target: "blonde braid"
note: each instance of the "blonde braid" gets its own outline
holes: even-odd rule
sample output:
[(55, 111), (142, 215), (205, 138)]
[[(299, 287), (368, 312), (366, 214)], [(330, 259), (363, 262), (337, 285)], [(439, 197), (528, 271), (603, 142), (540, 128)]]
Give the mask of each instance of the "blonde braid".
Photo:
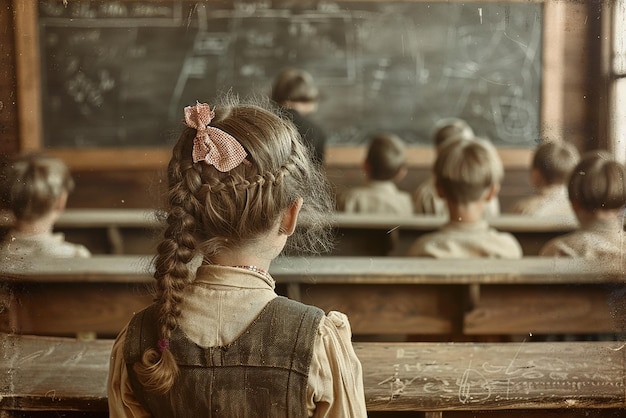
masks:
[(144, 352), (141, 362), (134, 365), (137, 378), (146, 389), (158, 393), (165, 393), (171, 388), (178, 374), (178, 367), (174, 358), (169, 349), (169, 341), (180, 314), (180, 304), (183, 292), (189, 281), (189, 273), (188, 264), (197, 252), (194, 233), (197, 215), (202, 206), (195, 195), (202, 186), (200, 175), (195, 166), (185, 161), (179, 161), (176, 149), (169, 168), (170, 176), (170, 185), (169, 200), (170, 210), (166, 221), (168, 226), (164, 233), (164, 238), (157, 248), (157, 255), (155, 259), (156, 301), (159, 311), (159, 350), (151, 348)]

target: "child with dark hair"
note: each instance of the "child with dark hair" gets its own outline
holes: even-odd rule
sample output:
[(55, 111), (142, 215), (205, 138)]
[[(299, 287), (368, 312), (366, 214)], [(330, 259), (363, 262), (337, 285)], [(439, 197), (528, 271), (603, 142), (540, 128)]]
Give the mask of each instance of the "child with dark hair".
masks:
[(409, 193), (399, 190), (396, 185), (406, 174), (406, 163), (405, 146), (400, 138), (392, 134), (382, 134), (371, 138), (363, 168), (368, 180), (368, 185), (352, 189), (346, 192), (339, 206), (340, 211), (358, 213), (370, 213), (404, 215), (411, 215), (413, 211), (411, 197)]
[(327, 139), (325, 131), (311, 119), (311, 115), (317, 111), (319, 100), (319, 90), (311, 74), (304, 70), (295, 68), (284, 68), (276, 77), (272, 86), (271, 97), (274, 102), (282, 108), (296, 126), (305, 145), (312, 151), (315, 161), (320, 164), (324, 162), (325, 147)]
[[(319, 309), (276, 295), (274, 278), (268, 273), (270, 264), (289, 242), (299, 250), (322, 251), (329, 248), (329, 215), (333, 207), (329, 185), (303, 146), (294, 125), (261, 106), (230, 103), (213, 108), (204, 103), (185, 108), (185, 128), (176, 144), (168, 167), (169, 193), (167, 228), (155, 259), (156, 296), (154, 304), (136, 314), (118, 337), (113, 348), (108, 387), (110, 417), (152, 416), (157, 417), (192, 416), (247, 417), (366, 416), (361, 367), (352, 346), (350, 325), (346, 316), (337, 312), (325, 313)], [(199, 256), (204, 261), (194, 274), (188, 266)], [(297, 219), (306, 220), (306, 229), (300, 231)]]
[(48, 156), (31, 154), (20, 157), (8, 163), (5, 169), (2, 196), (14, 216), (14, 225), (0, 245), (0, 260), (9, 261), (30, 262), (41, 257), (56, 257), (60, 258), (79, 257), (87, 257), (91, 255), (88, 249), (81, 245), (67, 242), (62, 233), (53, 233), (54, 224), (65, 209), (68, 197), (75, 185), (68, 168), (62, 160)]
[(578, 230), (560, 237), (555, 238), (545, 244), (539, 254), (545, 256), (556, 256), (584, 258), (605, 261), (624, 261), (626, 254), (626, 235), (624, 231), (624, 215), (626, 207), (626, 167), (613, 159), (609, 154), (602, 151), (594, 151), (584, 155), (580, 162), (573, 170), (568, 183), (568, 191), (569, 199), (580, 225)]

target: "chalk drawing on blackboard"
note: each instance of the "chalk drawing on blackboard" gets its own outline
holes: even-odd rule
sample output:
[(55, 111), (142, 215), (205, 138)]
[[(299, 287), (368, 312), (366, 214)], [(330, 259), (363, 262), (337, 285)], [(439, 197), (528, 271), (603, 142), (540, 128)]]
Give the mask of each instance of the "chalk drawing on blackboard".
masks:
[(81, 1), (60, 9), (54, 0), (39, 1), (39, 26), (41, 35), (43, 128), (45, 146), (119, 147), (166, 146), (164, 138), (173, 139), (180, 128), (180, 108), (198, 100), (210, 101), (223, 90), (244, 96), (268, 95), (273, 78), (283, 67), (294, 66), (306, 69), (314, 76), (323, 94), (316, 117), (329, 133), (329, 145), (364, 145), (372, 134), (382, 131), (395, 132), (410, 144), (429, 144), (432, 125), (442, 117), (457, 116), (467, 120), (479, 135), (488, 137), (499, 146), (533, 146), (538, 133), (541, 78), (541, 4), (524, 2), (512, 4), (493, 3), (329, 1), (274, 2), (269, 0), (225, 2), (127, 2)]

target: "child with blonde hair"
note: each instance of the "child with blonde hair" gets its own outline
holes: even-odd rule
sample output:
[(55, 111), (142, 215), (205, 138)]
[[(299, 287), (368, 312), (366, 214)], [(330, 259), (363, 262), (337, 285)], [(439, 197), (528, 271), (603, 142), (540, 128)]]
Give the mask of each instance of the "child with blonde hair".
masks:
[[(186, 127), (175, 146), (168, 168), (169, 190), (167, 228), (155, 259), (156, 296), (154, 304), (136, 314), (118, 337), (113, 347), (108, 386), (110, 417), (161, 416), (279, 417), (302, 416), (366, 416), (360, 363), (352, 347), (350, 325), (346, 316), (337, 312), (325, 313), (319, 309), (276, 295), (274, 280), (268, 272), (271, 263), (289, 242), (299, 250), (321, 251), (328, 249), (329, 227), (327, 220), (333, 206), (328, 183), (301, 143), (296, 128), (273, 112), (259, 106), (237, 103), (233, 101), (214, 107), (201, 103), (184, 108)], [(204, 260), (194, 274), (188, 266), (199, 256)], [(303, 232), (296, 226), (303, 217), (307, 226)]]
[(553, 256), (574, 257), (607, 261), (624, 260), (626, 255), (626, 235), (624, 231), (624, 216), (626, 205), (626, 168), (623, 164), (616, 161), (607, 153), (602, 151), (594, 151), (584, 155), (580, 162), (573, 170), (568, 183), (568, 191), (569, 199), (580, 225), (578, 230), (560, 237), (555, 238), (545, 244), (539, 254), (545, 256)]
[(562, 141), (547, 141), (541, 143), (534, 152), (530, 174), (530, 180), (536, 191), (534, 195), (521, 199), (512, 209), (512, 213), (542, 217), (557, 217), (561, 219), (576, 221), (575, 215), (569, 201), (567, 191), (567, 182), (571, 172), (580, 159), (579, 152), (573, 144)]
[(521, 246), (511, 234), (499, 232), (489, 226), (483, 216), (488, 203), (497, 196), (504, 173), (502, 164), (497, 152), (491, 142), (483, 139), (458, 139), (447, 141), (439, 152), (434, 165), (435, 184), (438, 194), (446, 203), (450, 220), (437, 231), (418, 238), (408, 251), (409, 256), (444, 258), (468, 258), (479, 257), (502, 258), (520, 258), (522, 254)]
[[(434, 174), (421, 183), (413, 193), (413, 204), (415, 213), (419, 214), (443, 216), (447, 216), (447, 210), (445, 202), (438, 194), (435, 185)], [(452, 117), (439, 120), (435, 125), (432, 136), (432, 140), (437, 154), (447, 141), (462, 139), (469, 140), (475, 138), (474, 132), (470, 125), (463, 119)], [(500, 212), (500, 205), (497, 197), (489, 201), (485, 212), (485, 216), (497, 216)]]
[(346, 212), (405, 215), (410, 215), (414, 212), (410, 194), (398, 189), (396, 182), (400, 181), (406, 174), (406, 160), (405, 145), (399, 137), (393, 134), (380, 134), (373, 137), (370, 141), (363, 168), (368, 180), (368, 185), (351, 189), (345, 193), (339, 205), (339, 209)]
[(6, 165), (3, 177), (3, 198), (14, 217), (14, 225), (0, 245), (0, 259), (8, 261), (31, 262), (42, 257), (57, 257), (61, 258), (78, 257), (90, 257), (90, 251), (82, 245), (66, 242), (63, 233), (53, 233), (54, 224), (65, 209), (68, 197), (75, 185), (68, 168), (62, 160), (44, 155), (29, 154), (17, 158)]

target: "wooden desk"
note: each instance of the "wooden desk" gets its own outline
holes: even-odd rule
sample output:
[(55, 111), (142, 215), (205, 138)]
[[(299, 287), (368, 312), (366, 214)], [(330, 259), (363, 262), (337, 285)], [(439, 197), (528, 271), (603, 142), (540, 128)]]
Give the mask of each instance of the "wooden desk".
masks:
[[(626, 406), (624, 383), (626, 378), (625, 357), (626, 350), (622, 342), (560, 342), (556, 343), (354, 343), (355, 351), (362, 364), (366, 404), (372, 417), (378, 411), (425, 411), (429, 418), (444, 417), (451, 411), (482, 411), (481, 417), (501, 416), (503, 410), (531, 410), (525, 416), (539, 417), (542, 412), (554, 414), (554, 410), (602, 410), (602, 416), (620, 416)], [(106, 386), (112, 340), (79, 341), (71, 339), (2, 335), (3, 358), (0, 364), (0, 409), (6, 418), (23, 411), (84, 411), (107, 413)]]
[[(153, 253), (160, 238), (159, 231), (162, 225), (158, 213), (152, 210), (136, 209), (70, 209), (63, 213), (55, 226), (57, 230), (65, 233), (68, 241), (84, 244), (95, 253), (126, 254), (144, 254)], [(442, 217), (416, 215), (406, 217), (336, 213), (331, 217), (337, 239), (337, 246), (331, 255), (349, 256), (360, 255), (365, 256), (404, 255), (413, 241), (423, 234), (434, 231), (447, 221)], [(526, 256), (537, 255), (542, 245), (550, 239), (574, 230), (578, 225), (561, 219), (539, 218), (506, 214), (490, 220), (491, 225), (498, 230), (512, 233), (520, 242)], [(0, 230), (6, 231), (12, 223), (12, 216), (5, 212), (0, 214)]]
[[(447, 218), (435, 216), (416, 215), (405, 217), (359, 214), (336, 213), (333, 218), (333, 222), (338, 240), (338, 244), (332, 254), (345, 256), (358, 255), (367, 255), (376, 256), (389, 255), (404, 256), (413, 242), (422, 235), (435, 231), (447, 222)], [(541, 247), (549, 240), (555, 237), (572, 231), (577, 228), (577, 224), (565, 221), (560, 218), (538, 218), (519, 215), (502, 215), (489, 219), (490, 225), (495, 229), (513, 234), (518, 240), (526, 256), (537, 255)]]
[[(622, 296), (626, 287), (626, 274), (623, 265), (596, 264), (578, 260), (529, 257), (521, 260), (446, 260), (374, 257), (286, 257), (275, 260), (270, 270), (277, 282), (277, 291), (294, 299), (320, 307), (326, 311), (337, 310), (348, 314), (355, 335), (394, 335), (417, 334), (431, 338), (459, 340), (478, 335), (582, 334), (615, 333), (625, 329), (626, 308)], [(25, 334), (52, 335), (74, 335), (78, 332), (94, 332), (100, 336), (115, 336), (132, 315), (152, 301), (148, 288), (152, 283), (150, 257), (124, 256), (98, 256), (83, 260), (51, 260), (44, 265), (4, 266), (0, 269), (2, 312), (0, 316), (0, 330)]]

